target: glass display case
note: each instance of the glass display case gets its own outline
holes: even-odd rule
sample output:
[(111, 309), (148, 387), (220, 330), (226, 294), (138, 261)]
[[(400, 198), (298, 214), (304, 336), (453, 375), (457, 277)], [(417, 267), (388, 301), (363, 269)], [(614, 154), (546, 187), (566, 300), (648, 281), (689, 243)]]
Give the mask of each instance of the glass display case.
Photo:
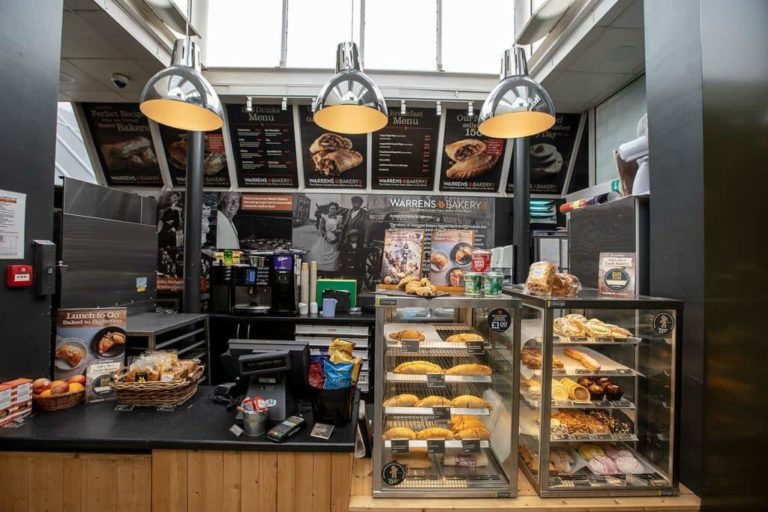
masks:
[(507, 287), (504, 292), (522, 300), (521, 320), (520, 393), (520, 435), (519, 450), (522, 469), (541, 496), (672, 495), (678, 492), (676, 435), (678, 423), (678, 396), (679, 341), (682, 307), (679, 301), (646, 297), (623, 298), (601, 295), (595, 290), (582, 290), (577, 297), (560, 298), (529, 295), (520, 287)]
[(519, 360), (519, 300), (508, 297), (469, 297), (453, 295), (429, 299), (407, 296), (376, 295), (376, 370), (373, 466), (373, 493), (375, 497), (513, 497), (517, 490), (517, 456)]

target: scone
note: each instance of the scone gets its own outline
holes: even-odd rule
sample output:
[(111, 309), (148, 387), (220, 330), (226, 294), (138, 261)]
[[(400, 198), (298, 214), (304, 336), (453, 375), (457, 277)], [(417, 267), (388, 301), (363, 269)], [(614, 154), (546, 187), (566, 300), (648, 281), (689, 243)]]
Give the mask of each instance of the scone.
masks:
[(479, 409), (490, 408), (490, 404), (481, 398), (473, 395), (462, 395), (457, 397), (452, 400), (452, 406), (456, 408), (462, 408)]
[(425, 375), (429, 373), (445, 373), (444, 369), (438, 365), (427, 361), (415, 360), (417, 361), (408, 361), (397, 366), (393, 371), (398, 374)]
[(478, 341), (482, 342), (484, 341), (483, 337), (478, 334), (472, 333), (460, 333), (458, 334), (454, 334), (446, 338), (445, 342), (459, 342)]
[(431, 427), (422, 430), (418, 432), (417, 437), (420, 440), (437, 439), (451, 440), (454, 439), (454, 435), (452, 431), (448, 429), (439, 427)]
[(395, 439), (408, 439), (412, 440), (416, 439), (416, 433), (412, 429), (405, 427), (393, 427), (384, 432), (383, 437), (388, 440)]
[(424, 407), (447, 406), (451, 406), (451, 400), (447, 398), (435, 395), (431, 395), (423, 399), (416, 403), (416, 407)]
[(490, 376), (492, 373), (492, 369), (488, 366), (475, 363), (468, 363), (466, 364), (459, 364), (445, 371), (447, 375), (461, 376)]
[(383, 405), (386, 407), (411, 407), (415, 406), (419, 399), (416, 395), (410, 394), (400, 394), (392, 397), (384, 401)]

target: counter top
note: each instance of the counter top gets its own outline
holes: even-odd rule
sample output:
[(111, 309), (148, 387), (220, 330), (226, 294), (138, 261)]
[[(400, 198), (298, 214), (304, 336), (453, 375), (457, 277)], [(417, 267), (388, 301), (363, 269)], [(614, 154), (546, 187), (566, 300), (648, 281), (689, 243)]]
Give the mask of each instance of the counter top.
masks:
[(238, 315), (213, 313), (208, 316), (213, 319), (220, 319), (246, 322), (280, 322), (297, 324), (356, 324), (373, 325), (375, 322), (375, 314), (369, 313), (342, 313), (330, 318), (326, 318), (320, 315), (316, 316), (285, 316), (263, 315)]
[(269, 441), (263, 435), (257, 438), (237, 437), (227, 430), (234, 424), (235, 411), (227, 411), (223, 405), (213, 403), (209, 398), (213, 390), (212, 386), (201, 386), (196, 395), (186, 403), (171, 411), (165, 412), (150, 408), (138, 408), (124, 412), (115, 411), (116, 401), (82, 406), (67, 410), (47, 413), (38, 411), (24, 424), (15, 428), (0, 428), (0, 450), (91, 451), (111, 452), (128, 451), (138, 452), (163, 449), (265, 451), (353, 452), (354, 446), (355, 422), (336, 428), (328, 441), (309, 436), (313, 423), (309, 415), (305, 427), (288, 441), (280, 444)]
[(152, 312), (146, 312), (133, 315), (128, 315), (127, 322), (126, 331), (129, 336), (145, 336), (158, 335), (168, 331), (176, 329), (180, 327), (198, 322), (207, 318), (207, 314), (196, 314), (174, 313), (173, 314)]

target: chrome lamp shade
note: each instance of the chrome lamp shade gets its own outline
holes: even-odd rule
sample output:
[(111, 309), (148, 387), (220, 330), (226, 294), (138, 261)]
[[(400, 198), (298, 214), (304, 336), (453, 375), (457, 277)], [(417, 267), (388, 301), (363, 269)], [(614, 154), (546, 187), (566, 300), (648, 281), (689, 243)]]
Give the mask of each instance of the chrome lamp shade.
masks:
[(172, 64), (151, 77), (143, 89), (140, 99), (140, 110), (149, 118), (161, 124), (188, 131), (210, 131), (220, 128), (223, 124), (223, 109), (219, 98), (212, 86), (202, 74), (200, 68), (199, 49), (195, 43), (188, 39), (178, 39), (174, 45)]
[(351, 42), (338, 44), (337, 55), (336, 72), (322, 88), (314, 104), (314, 120), (320, 127), (333, 132), (348, 134), (370, 133), (384, 128), (388, 122), (388, 110), (382, 94), (373, 81), (361, 69), (357, 46)]
[(528, 76), (524, 50), (520, 48), (515, 48), (514, 72), (512, 68), (512, 50), (506, 50), (502, 62), (501, 81), (490, 93), (482, 106), (479, 117), (479, 131), (485, 136), (497, 138), (514, 138), (531, 136), (546, 131), (555, 124), (555, 111), (553, 102), (544, 88)]

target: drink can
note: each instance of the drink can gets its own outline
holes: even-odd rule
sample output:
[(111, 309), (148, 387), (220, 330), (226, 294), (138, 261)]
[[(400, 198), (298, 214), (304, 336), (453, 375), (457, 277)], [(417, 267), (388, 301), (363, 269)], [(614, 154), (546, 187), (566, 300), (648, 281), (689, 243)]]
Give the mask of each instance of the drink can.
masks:
[(482, 250), (474, 250), (472, 254), (471, 267), (471, 271), (480, 273), (490, 271), (491, 261), (491, 255), (490, 251)]
[(465, 296), (482, 296), (483, 292), (483, 278), (482, 274), (474, 272), (468, 272), (464, 274), (464, 278)]
[(486, 272), (483, 277), (483, 291), (485, 296), (495, 297), (502, 295), (503, 281), (503, 274), (500, 272)]

